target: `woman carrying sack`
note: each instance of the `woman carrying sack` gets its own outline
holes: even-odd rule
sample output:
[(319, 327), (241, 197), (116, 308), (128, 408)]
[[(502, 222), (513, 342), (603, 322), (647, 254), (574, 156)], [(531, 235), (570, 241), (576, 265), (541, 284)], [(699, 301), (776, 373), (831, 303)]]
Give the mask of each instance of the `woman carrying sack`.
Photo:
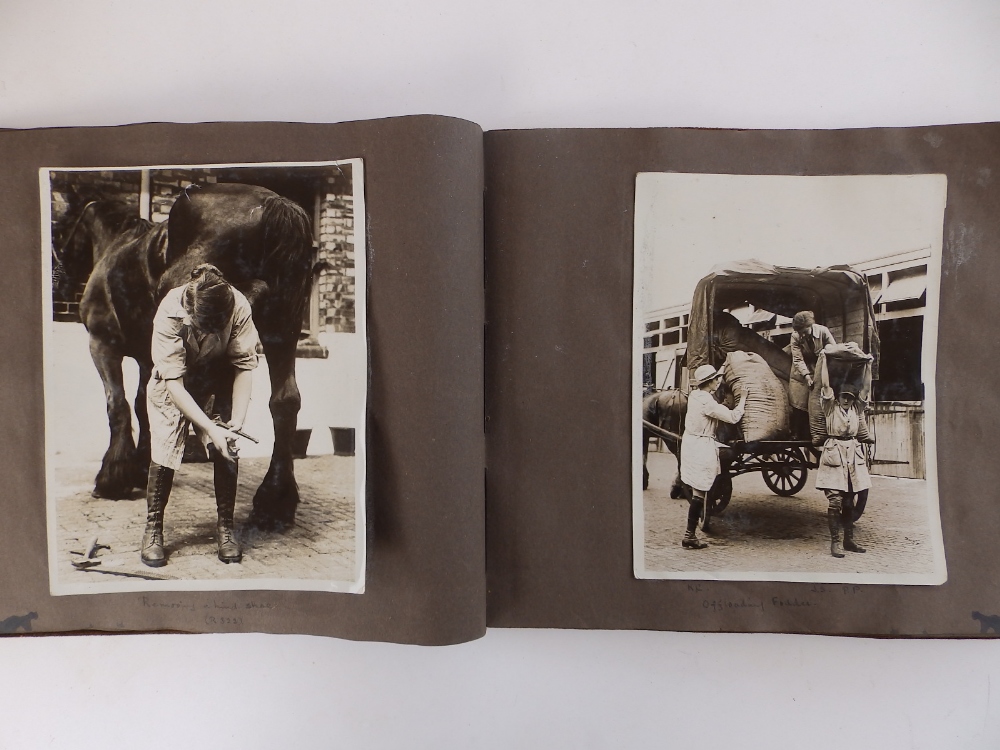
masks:
[[(871, 481), (867, 466), (865, 453), (861, 443), (872, 443), (864, 412), (871, 381), (869, 356), (857, 351), (855, 356), (869, 359), (861, 386), (845, 381), (837, 395), (830, 385), (826, 359), (828, 350), (819, 355), (817, 366), (818, 383), (826, 425), (827, 436), (823, 446), (816, 478), (816, 487), (823, 490), (828, 500), (827, 516), (830, 535), (830, 554), (837, 558), (845, 557), (844, 550), (863, 554), (866, 550), (854, 541), (853, 501), (856, 494), (871, 488)], [(840, 527), (843, 527), (843, 547), (840, 542)]]
[(745, 392), (736, 408), (730, 409), (717, 402), (714, 396), (722, 381), (722, 372), (707, 364), (698, 367), (695, 372), (695, 388), (689, 396), (680, 453), (681, 479), (692, 488), (686, 531), (681, 544), (686, 549), (704, 549), (709, 545), (696, 536), (697, 523), (702, 513), (707, 495), (720, 471), (719, 448), (716, 438), (719, 423), (737, 424), (743, 417), (746, 399)]

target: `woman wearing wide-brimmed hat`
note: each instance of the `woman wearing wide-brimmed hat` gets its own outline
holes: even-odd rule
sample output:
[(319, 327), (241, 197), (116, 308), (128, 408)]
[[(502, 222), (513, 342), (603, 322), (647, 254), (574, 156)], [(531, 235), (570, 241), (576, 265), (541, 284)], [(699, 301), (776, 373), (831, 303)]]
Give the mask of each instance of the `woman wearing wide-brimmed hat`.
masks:
[(716, 401), (714, 395), (722, 382), (722, 372), (707, 364), (697, 367), (694, 376), (695, 386), (689, 396), (680, 453), (681, 479), (692, 488), (686, 531), (681, 544), (685, 549), (705, 549), (708, 545), (697, 537), (696, 529), (707, 495), (720, 471), (719, 448), (716, 437), (719, 422), (737, 424), (744, 415), (746, 393), (734, 409), (730, 409)]

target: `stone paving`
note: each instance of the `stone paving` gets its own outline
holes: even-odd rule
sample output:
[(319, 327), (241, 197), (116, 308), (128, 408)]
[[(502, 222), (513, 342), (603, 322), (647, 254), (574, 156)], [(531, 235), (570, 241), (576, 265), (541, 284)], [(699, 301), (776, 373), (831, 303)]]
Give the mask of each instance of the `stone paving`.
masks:
[[(58, 560), (55, 577), (58, 584), (108, 585), (130, 580), (142, 584), (142, 578), (157, 580), (216, 581), (253, 579), (346, 582), (353, 580), (356, 560), (355, 458), (324, 455), (295, 460), (295, 471), (301, 498), (294, 527), (282, 533), (249, 532), (243, 525), (252, 506), (252, 497), (268, 466), (268, 458), (241, 458), (236, 511), (236, 528), (243, 552), (242, 564), (225, 564), (217, 559), (215, 536), (216, 517), (212, 463), (184, 464), (177, 473), (165, 515), (164, 532), (169, 564), (160, 568), (150, 568), (140, 563), (139, 550), (147, 509), (143, 492), (137, 491), (134, 499), (114, 501), (90, 497), (99, 463), (90, 462), (55, 468), (55, 486), (50, 488), (56, 499)], [(97, 552), (101, 565), (89, 571), (75, 569), (72, 564), (93, 536), (110, 548)]]
[(815, 488), (813, 471), (805, 488), (794, 497), (777, 497), (767, 488), (758, 472), (734, 478), (732, 500), (723, 514), (712, 519), (709, 532), (697, 532), (711, 547), (703, 550), (684, 550), (680, 544), (686, 524), (688, 501), (669, 498), (669, 489), (676, 470), (676, 461), (670, 453), (649, 453), (650, 488), (643, 493), (646, 570), (652, 573), (753, 573), (778, 572), (788, 575), (802, 574), (801, 580), (809, 580), (810, 574), (846, 575), (849, 581), (857, 574), (890, 575), (929, 574), (936, 570), (927, 481), (875, 476), (866, 510), (856, 525), (856, 541), (867, 549), (867, 554), (848, 554), (841, 560), (829, 555), (829, 537), (826, 515), (827, 501), (823, 492)]

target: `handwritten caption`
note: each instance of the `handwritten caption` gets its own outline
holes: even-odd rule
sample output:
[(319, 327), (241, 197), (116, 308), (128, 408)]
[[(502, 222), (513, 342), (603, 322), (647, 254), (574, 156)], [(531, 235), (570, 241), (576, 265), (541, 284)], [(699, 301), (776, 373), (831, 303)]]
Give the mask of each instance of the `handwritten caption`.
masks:
[(261, 602), (253, 600), (246, 602), (239, 602), (214, 599), (208, 602), (199, 603), (182, 600), (163, 601), (155, 600), (145, 595), (140, 598), (143, 608), (162, 609), (196, 612), (200, 611), (204, 612), (204, 621), (206, 625), (217, 626), (233, 626), (238, 627), (244, 625), (244, 615), (255, 615), (262, 612), (277, 609), (277, 605), (265, 601)]
[(863, 590), (862, 586), (854, 584), (811, 584), (807, 592), (791, 596), (783, 594), (759, 597), (713, 597), (705, 596), (707, 587), (699, 583), (689, 583), (686, 590), (688, 594), (701, 595), (700, 604), (702, 609), (715, 613), (730, 611), (740, 611), (761, 613), (767, 609), (781, 610), (818, 608), (833, 597), (852, 597), (857, 595)]

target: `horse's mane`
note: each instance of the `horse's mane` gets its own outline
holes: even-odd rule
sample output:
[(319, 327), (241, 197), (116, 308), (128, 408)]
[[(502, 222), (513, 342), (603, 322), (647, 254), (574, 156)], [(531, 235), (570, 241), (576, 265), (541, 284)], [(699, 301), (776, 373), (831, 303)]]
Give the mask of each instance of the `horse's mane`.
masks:
[(121, 235), (128, 234), (132, 236), (147, 229), (151, 226), (150, 222), (139, 217), (136, 207), (124, 201), (111, 199), (95, 202), (93, 209), (96, 217), (116, 233)]
[(74, 200), (74, 207), (66, 212), (53, 228), (53, 241), (57, 251), (64, 252), (69, 249), (69, 244), (80, 229), (81, 225), (91, 220), (96, 220), (106, 227), (114, 234), (127, 232), (133, 237), (149, 228), (152, 224), (138, 216), (136, 206), (118, 199), (95, 199), (84, 202)]
[(67, 287), (86, 281), (92, 271), (96, 257), (95, 253), (102, 254), (115, 246), (129, 245), (138, 241), (146, 241), (155, 225), (149, 221), (139, 217), (135, 204), (115, 199), (94, 199), (83, 204), (75, 203), (76, 210), (68, 211), (59, 221), (53, 232), (53, 287), (60, 296), (67, 296), (73, 292)]
[(124, 217), (119, 231), (119, 236), (122, 241), (131, 241), (139, 238), (146, 234), (153, 226), (153, 223), (134, 214), (131, 214)]

